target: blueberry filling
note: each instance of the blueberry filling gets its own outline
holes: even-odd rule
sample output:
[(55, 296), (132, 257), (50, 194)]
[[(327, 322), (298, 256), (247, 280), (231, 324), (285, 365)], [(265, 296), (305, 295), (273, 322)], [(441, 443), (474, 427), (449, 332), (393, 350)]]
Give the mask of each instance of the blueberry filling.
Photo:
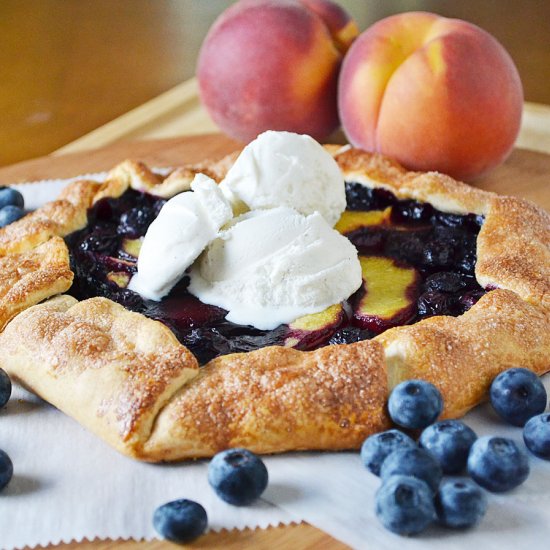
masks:
[[(371, 338), (377, 333), (357, 325), (352, 315), (343, 315), (343, 320), (304, 334), (284, 324), (269, 332), (225, 321), (226, 310), (203, 304), (188, 292), (189, 279), (185, 276), (160, 303), (145, 299), (125, 287), (136, 271), (139, 241), (166, 201), (144, 193), (128, 190), (121, 197), (101, 199), (88, 211), (88, 226), (66, 237), (70, 251), (71, 265), (75, 278), (70, 293), (80, 300), (100, 295), (117, 302), (129, 309), (165, 323), (195, 355), (202, 365), (217, 356), (235, 352), (245, 352), (271, 345), (290, 345), (304, 351), (327, 345), (352, 343)], [(439, 211), (429, 204), (410, 200), (400, 200), (387, 190), (367, 188), (357, 183), (346, 183), (347, 210), (356, 213), (389, 210), (389, 222), (367, 226), (345, 233), (363, 256), (383, 256), (396, 260), (396, 265), (413, 267), (420, 275), (416, 298), (415, 313), (407, 322), (412, 323), (432, 315), (459, 315), (470, 309), (486, 291), (480, 287), (474, 276), (476, 256), (476, 238), (483, 221), (481, 216), (448, 214)], [(344, 308), (350, 310), (366, 290), (361, 287)]]

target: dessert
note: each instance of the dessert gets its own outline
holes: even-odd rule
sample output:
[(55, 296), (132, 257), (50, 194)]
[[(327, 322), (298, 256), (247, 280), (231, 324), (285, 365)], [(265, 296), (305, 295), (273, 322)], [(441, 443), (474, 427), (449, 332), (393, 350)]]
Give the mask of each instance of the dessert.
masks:
[[(347, 211), (335, 226), (357, 249), (365, 274), (358, 290), (342, 302), (270, 329), (233, 324), (223, 308), (202, 303), (193, 293), (186, 272), (161, 301), (148, 300), (131, 290), (141, 239), (172, 193), (188, 189), (197, 172), (221, 182), (235, 156), (213, 165), (184, 167), (163, 179), (140, 164), (127, 162), (113, 171), (105, 183), (80, 182), (65, 190), (61, 198), (0, 231), (0, 250), (7, 258), (23, 250), (32, 250), (55, 235), (66, 238), (75, 277), (69, 294), (28, 308), (12, 320), (0, 335), (1, 368), (101, 436), (119, 450), (136, 458), (153, 461), (208, 456), (228, 447), (243, 447), (262, 453), (301, 449), (357, 449), (368, 434), (391, 427), (385, 406), (389, 390), (403, 380), (419, 377), (434, 384), (444, 396), (444, 417), (458, 417), (483, 399), (495, 374), (517, 363), (539, 374), (549, 369), (550, 217), (525, 201), (476, 190), (437, 173), (411, 173), (385, 158), (349, 148), (328, 147), (346, 180)], [(191, 271), (203, 262), (201, 255)]]

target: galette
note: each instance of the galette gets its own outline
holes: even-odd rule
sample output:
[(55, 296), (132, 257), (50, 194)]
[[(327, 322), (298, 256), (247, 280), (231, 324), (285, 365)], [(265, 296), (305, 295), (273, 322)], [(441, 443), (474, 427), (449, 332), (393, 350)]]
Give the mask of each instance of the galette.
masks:
[(550, 215), (530, 202), (482, 191), (438, 173), (411, 173), (390, 159), (346, 146), (320, 146), (305, 136), (269, 132), (239, 152), (218, 161), (184, 166), (162, 176), (140, 162), (126, 161), (114, 168), (103, 183), (82, 180), (69, 184), (58, 198), (0, 230), (0, 368), (128, 456), (149, 461), (167, 461), (211, 456), (226, 447), (245, 447), (258, 453), (359, 448), (365, 437), (392, 425), (385, 408), (389, 391), (402, 380), (418, 378), (433, 382), (444, 395), (444, 417), (459, 417), (485, 398), (491, 380), (502, 370), (521, 365), (541, 375), (550, 369)]

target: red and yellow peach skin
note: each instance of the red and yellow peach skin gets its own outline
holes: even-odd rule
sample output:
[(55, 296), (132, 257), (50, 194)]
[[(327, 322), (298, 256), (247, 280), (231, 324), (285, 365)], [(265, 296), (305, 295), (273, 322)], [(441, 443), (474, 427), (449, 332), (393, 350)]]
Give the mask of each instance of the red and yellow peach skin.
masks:
[(501, 163), (510, 152), (519, 131), (523, 102), (522, 86), (516, 67), (504, 48), (488, 33), (465, 21), (444, 18), (433, 14), (414, 12), (390, 17), (380, 21), (363, 33), (353, 44), (343, 64), (339, 84), (339, 111), (344, 131), (353, 145), (372, 151), (377, 151), (392, 157), (412, 170), (440, 170), (457, 178), (472, 178)]
[(201, 49), (197, 69), (201, 98), (213, 119), (224, 132), (243, 141), (249, 141), (265, 130), (285, 130), (309, 134), (321, 141), (339, 125), (336, 98), (338, 74), (343, 54), (357, 33), (357, 29), (342, 10), (327, 0), (244, 0), (227, 9), (214, 24), (207, 36)]

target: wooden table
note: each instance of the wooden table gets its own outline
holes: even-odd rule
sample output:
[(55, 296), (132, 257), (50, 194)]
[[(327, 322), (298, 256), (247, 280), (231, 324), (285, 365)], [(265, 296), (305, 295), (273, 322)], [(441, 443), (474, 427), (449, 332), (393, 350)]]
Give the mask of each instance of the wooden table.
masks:
[[(218, 130), (199, 104), (196, 81), (191, 79), (170, 91), (58, 150), (53, 156), (27, 161), (0, 169), (0, 183), (7, 183), (55, 177), (69, 177), (87, 172), (107, 169), (129, 155), (159, 165), (170, 165), (177, 161), (178, 155), (187, 155), (184, 160), (193, 161), (205, 156), (218, 157), (237, 147), (237, 143), (221, 136), (204, 136), (191, 141), (181, 136), (197, 136)], [(478, 183), (481, 187), (528, 198), (550, 209), (550, 157), (543, 153), (550, 152), (550, 107), (534, 104), (526, 104), (524, 120), (518, 144), (532, 151), (516, 150), (507, 163), (494, 171)], [(303, 524), (262, 530), (227, 531), (207, 534), (191, 546), (195, 548), (232, 548), (252, 547), (261, 549), (292, 548), (338, 549), (347, 547), (311, 525)], [(86, 550), (104, 550), (117, 548), (158, 550), (177, 546), (161, 541), (148, 542), (118, 541), (94, 541), (55, 546), (54, 548)], [(162, 141), (139, 142), (134, 140), (150, 140), (154, 138)]]

